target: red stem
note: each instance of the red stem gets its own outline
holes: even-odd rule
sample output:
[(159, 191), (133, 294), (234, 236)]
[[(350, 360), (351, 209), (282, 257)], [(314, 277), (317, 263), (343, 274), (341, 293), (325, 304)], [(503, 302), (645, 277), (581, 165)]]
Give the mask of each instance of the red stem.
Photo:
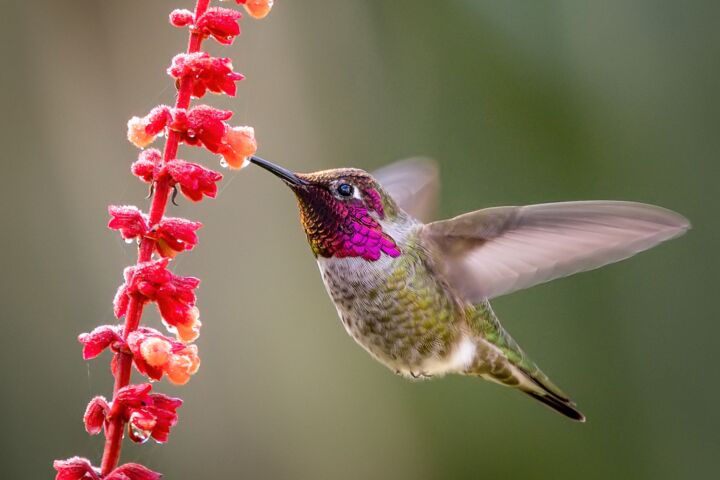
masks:
[[(117, 416), (110, 419), (106, 434), (106, 440), (102, 460), (101, 472), (102, 476), (109, 474), (117, 465), (121, 450), (125, 422), (123, 418)], [(150, 226), (157, 224), (162, 218), (166, 209), (171, 188), (169, 177), (164, 177), (156, 182), (149, 214), (149, 222)], [(132, 363), (132, 354), (121, 352), (118, 354), (113, 394), (113, 399), (119, 390), (129, 384), (131, 375)], [(125, 339), (133, 331), (138, 328), (143, 312), (144, 303), (135, 297), (131, 297), (125, 319), (124, 332)], [(189, 108), (191, 97), (192, 78), (184, 77), (180, 84), (176, 100), (175, 107), (184, 109)], [(180, 137), (177, 132), (170, 131), (164, 147), (163, 160), (166, 164), (176, 158)], [(147, 238), (143, 238), (139, 247), (137, 264), (151, 260), (154, 247), (154, 240)], [(191, 29), (191, 33), (188, 44), (187, 53), (194, 53), (199, 51), (203, 40), (203, 36)], [(195, 18), (199, 18), (207, 10), (210, 0), (198, 0), (195, 9)]]

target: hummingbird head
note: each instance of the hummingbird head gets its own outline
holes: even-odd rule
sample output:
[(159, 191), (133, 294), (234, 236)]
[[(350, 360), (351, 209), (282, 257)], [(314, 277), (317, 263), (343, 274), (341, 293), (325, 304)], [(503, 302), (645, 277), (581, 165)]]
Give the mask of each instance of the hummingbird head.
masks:
[(393, 257), (399, 256), (401, 252), (396, 242), (382, 226), (390, 224), (398, 215), (399, 209), (393, 200), (370, 174), (360, 169), (350, 168), (341, 168), (302, 174), (293, 172), (258, 157), (252, 156), (250, 161), (280, 178), (292, 189), (297, 198), (301, 221), (314, 255), (329, 258), (359, 257), (368, 261), (376, 261), (384, 254)]

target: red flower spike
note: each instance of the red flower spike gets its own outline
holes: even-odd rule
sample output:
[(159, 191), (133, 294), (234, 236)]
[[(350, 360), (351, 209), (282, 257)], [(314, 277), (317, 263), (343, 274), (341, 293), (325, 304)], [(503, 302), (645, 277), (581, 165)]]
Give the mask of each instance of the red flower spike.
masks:
[(103, 480), (159, 480), (162, 476), (162, 475), (147, 468), (139, 464), (129, 463), (121, 466), (115, 469), (106, 476)]
[(101, 432), (110, 409), (106, 399), (100, 395), (92, 399), (88, 404), (83, 418), (86, 431), (91, 435), (95, 435)]
[(230, 96), (234, 96), (236, 92), (236, 82), (245, 78), (242, 74), (234, 72), (230, 58), (217, 58), (203, 52), (188, 54), (180, 54), (175, 56), (167, 73), (178, 80), (188, 77), (192, 79), (192, 96), (199, 98), (208, 90), (215, 93), (225, 93)]
[(57, 472), (55, 480), (101, 480), (101, 478), (97, 471), (95, 470), (89, 460), (79, 457), (73, 457), (66, 460), (55, 460), (53, 463), (53, 467)]
[(239, 11), (220, 7), (210, 7), (202, 16), (195, 21), (194, 29), (204, 37), (213, 36), (219, 43), (228, 45), (233, 43), (235, 37), (240, 34), (240, 27), (237, 21), (243, 16)]
[(163, 218), (147, 235), (147, 237), (156, 240), (156, 248), (159, 254), (163, 257), (175, 258), (176, 254), (185, 250), (191, 250), (198, 242), (197, 234), (195, 233), (203, 224), (180, 218)]
[(249, 15), (256, 19), (261, 19), (267, 16), (272, 8), (273, 4), (273, 0), (243, 0), (237, 2), (244, 4), (245, 9)]
[(224, 121), (229, 119), (233, 112), (220, 110), (204, 105), (200, 105), (189, 110), (177, 109), (173, 111), (173, 118), (169, 128), (181, 134), (181, 141), (189, 145), (196, 146), (203, 145), (209, 150), (214, 153), (218, 153), (222, 146), (222, 141), (227, 126)]
[(254, 134), (254, 128), (247, 126), (241, 126), (227, 129), (223, 138), (224, 148), (220, 151), (229, 167), (236, 169), (241, 169), (249, 164), (248, 157), (254, 155), (257, 149), (257, 143)]
[(116, 206), (112, 205), (108, 207), (108, 212), (112, 218), (108, 224), (108, 228), (119, 230), (123, 239), (130, 240), (145, 235), (148, 230), (148, 226), (143, 214), (136, 206)]
[(169, 107), (162, 105), (153, 109), (144, 117), (133, 117), (129, 120), (127, 125), (128, 129), (127, 133), (127, 137), (129, 141), (139, 148), (144, 148), (153, 142), (157, 136), (161, 133), (171, 120), (171, 116)]
[(88, 360), (96, 357), (104, 350), (116, 342), (122, 342), (121, 327), (115, 326), (106, 325), (95, 328), (91, 333), (84, 333), (78, 336), (78, 341), (83, 344), (83, 359)]
[[(195, 248), (200, 223), (178, 218), (166, 218), (165, 213), (171, 197), (169, 193), (179, 187), (183, 194), (193, 201), (216, 196), (222, 175), (197, 164), (177, 159), (178, 143), (202, 147), (224, 157), (223, 162), (233, 168), (241, 168), (257, 148), (253, 129), (249, 127), (232, 127), (227, 122), (233, 113), (205, 106), (191, 107), (192, 97), (200, 98), (208, 92), (235, 96), (242, 75), (234, 71), (230, 59), (211, 56), (201, 51), (204, 40), (212, 36), (221, 44), (231, 44), (240, 33), (241, 12), (225, 8), (208, 8), (209, 0), (198, 0), (193, 10), (178, 9), (169, 14), (169, 22), (176, 27), (189, 27), (190, 35), (186, 52), (175, 56), (167, 72), (177, 80), (178, 92), (173, 106), (158, 105), (143, 117), (133, 117), (128, 121), (127, 139), (142, 150), (165, 133), (169, 134), (162, 153), (156, 149), (143, 150), (132, 166), (132, 173), (143, 181), (152, 185), (150, 190), (152, 219), (134, 206), (110, 206), (108, 227), (119, 231), (126, 240), (139, 239), (137, 263), (123, 270), (124, 282), (118, 289), (113, 302), (116, 317), (126, 317), (124, 325), (106, 325), (79, 336), (85, 359), (95, 358), (108, 348), (112, 350), (111, 370), (115, 380), (112, 402), (98, 395), (88, 403), (83, 419), (86, 432), (95, 435), (104, 431), (106, 439), (101, 468), (96, 468), (86, 459), (77, 457), (55, 461), (56, 480), (159, 480), (160, 474), (136, 463), (118, 466), (125, 430), (132, 441), (139, 442), (152, 438), (159, 442), (167, 441), (171, 429), (177, 422), (181, 400), (153, 392), (150, 384), (128, 385), (133, 367), (154, 381), (166, 376), (173, 384), (185, 384), (200, 366), (197, 346), (186, 344), (198, 337), (201, 324), (195, 294), (199, 279), (176, 275), (167, 269), (169, 259), (179, 252)], [(141, 325), (146, 303), (156, 303), (163, 322), (176, 338)], [(251, 16), (262, 18), (271, 10), (273, 0), (237, 0)], [(153, 260), (156, 251), (162, 258)]]
[(176, 27), (182, 27), (190, 25), (193, 22), (194, 16), (192, 12), (186, 9), (176, 9), (171, 12), (169, 16), (169, 20), (172, 25)]
[(160, 151), (156, 149), (148, 149), (140, 152), (138, 160), (133, 163), (131, 167), (132, 173), (148, 184), (157, 179), (162, 163), (162, 156)]
[(223, 178), (220, 173), (207, 169), (199, 164), (188, 162), (181, 160), (175, 160), (167, 165), (167, 170), (175, 182), (180, 185), (181, 190), (184, 195), (191, 200), (196, 202), (201, 200), (204, 195), (211, 198), (215, 197), (217, 193), (217, 183)]

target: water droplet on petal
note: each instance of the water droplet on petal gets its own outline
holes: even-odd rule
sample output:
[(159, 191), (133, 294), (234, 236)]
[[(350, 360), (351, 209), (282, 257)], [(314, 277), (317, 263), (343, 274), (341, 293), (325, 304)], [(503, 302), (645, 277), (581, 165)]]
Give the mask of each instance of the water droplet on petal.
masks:
[(228, 163), (223, 157), (220, 161), (220, 166), (223, 168), (228, 168)]
[(151, 432), (146, 430), (140, 429), (130, 421), (129, 426), (131, 431), (130, 434), (133, 440), (138, 443), (145, 443), (150, 437)]
[(129, 238), (124, 240), (126, 244), (131, 244), (135, 241), (134, 240), (133, 238)]

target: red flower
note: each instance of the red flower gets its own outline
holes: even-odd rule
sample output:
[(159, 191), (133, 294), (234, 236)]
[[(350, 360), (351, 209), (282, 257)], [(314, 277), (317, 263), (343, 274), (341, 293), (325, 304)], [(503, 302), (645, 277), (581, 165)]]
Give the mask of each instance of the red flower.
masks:
[(219, 7), (210, 7), (202, 16), (196, 20), (194, 27), (205, 38), (212, 35), (220, 44), (232, 44), (234, 38), (240, 34), (240, 27), (237, 21), (243, 16), (240, 12), (235, 10)]
[(180, 218), (165, 217), (145, 235), (155, 240), (158, 253), (163, 257), (168, 257), (173, 258), (179, 252), (186, 250), (191, 250), (198, 242), (198, 238), (195, 232), (203, 225), (199, 222), (194, 222), (186, 219)]
[(217, 183), (223, 178), (220, 173), (207, 169), (199, 164), (188, 162), (181, 160), (175, 160), (166, 165), (167, 171), (178, 185), (185, 196), (193, 201), (200, 201), (204, 195), (213, 198), (217, 195)]
[(172, 258), (179, 252), (192, 249), (198, 242), (196, 232), (203, 224), (180, 218), (165, 217), (156, 225), (152, 228), (148, 228), (148, 219), (140, 210), (133, 206), (110, 206), (108, 210), (112, 218), (108, 224), (110, 228), (119, 230), (123, 238), (129, 240), (140, 237), (146, 237), (155, 240), (155, 248), (162, 257), (168, 257)]
[(198, 278), (178, 276), (167, 270), (168, 258), (163, 258), (156, 261), (145, 262), (132, 267), (127, 267), (124, 272), (125, 282), (118, 290), (114, 302), (115, 315), (119, 318), (126, 313), (130, 297), (134, 296), (144, 302), (155, 300), (166, 327), (177, 335), (179, 339), (185, 342), (191, 342), (197, 338), (201, 324), (199, 320), (199, 312), (195, 305), (196, 298), (194, 292), (200, 282)]
[(101, 396), (96, 396), (88, 404), (83, 418), (86, 431), (91, 435), (95, 435), (100, 433), (107, 419), (110, 408), (105, 398)]
[(83, 345), (83, 359), (88, 360), (96, 357), (105, 349), (112, 346), (118, 342), (121, 344), (123, 343), (122, 334), (122, 326), (103, 325), (96, 328), (91, 332), (79, 335), (78, 339)]
[(202, 97), (207, 90), (216, 93), (225, 93), (233, 97), (236, 92), (236, 82), (245, 78), (242, 74), (234, 72), (230, 58), (222, 58), (212, 57), (208, 54), (203, 52), (176, 55), (173, 59), (172, 64), (168, 70), (168, 74), (177, 79), (192, 78), (192, 95), (198, 98)]
[(99, 474), (92, 466), (89, 460), (79, 457), (73, 457), (66, 460), (55, 460), (53, 463), (53, 467), (57, 472), (55, 480), (100, 480), (101, 478)]
[(151, 437), (159, 443), (164, 443), (168, 439), (170, 428), (176, 424), (178, 417), (176, 411), (182, 404), (182, 400), (157, 393), (150, 393), (152, 386), (148, 383), (138, 385), (129, 385), (119, 390), (111, 410), (111, 415), (121, 415), (128, 424), (128, 433), (132, 441), (142, 443)]
[(160, 151), (156, 149), (148, 149), (140, 152), (138, 160), (133, 163), (131, 167), (132, 173), (147, 183), (150, 183), (158, 179), (159, 171), (162, 164), (162, 155)]
[(116, 468), (105, 477), (104, 480), (159, 480), (162, 476), (162, 475), (147, 468), (139, 464), (129, 463)]
[(256, 153), (257, 147), (257, 143), (254, 134), (254, 128), (247, 126), (242, 126), (227, 129), (223, 138), (224, 147), (220, 151), (229, 167), (236, 169), (240, 169), (244, 167), (248, 164), (248, 157)]
[(177, 109), (173, 110), (173, 117), (170, 128), (181, 135), (181, 140), (189, 145), (196, 146), (203, 145), (213, 153), (217, 153), (221, 147), (223, 136), (227, 127), (224, 121), (229, 119), (233, 112), (220, 110), (204, 105), (200, 105), (189, 110)]
[(166, 337), (156, 330), (146, 327), (142, 327), (128, 335), (128, 345), (134, 357), (135, 365), (139, 372), (154, 380), (159, 380), (165, 373), (170, 382), (179, 385), (187, 383), (191, 375), (195, 374), (199, 368), (200, 362), (195, 345), (186, 345)]
[[(91, 465), (90, 461), (84, 458), (75, 457), (65, 460), (55, 460), (53, 466), (57, 471), (56, 480), (101, 480), (98, 470)], [(105, 480), (159, 480), (161, 475), (141, 465), (133, 463), (128, 463), (116, 468), (103, 478)]]
[(170, 108), (164, 105), (156, 107), (152, 110), (144, 117), (133, 117), (129, 120), (127, 125), (128, 129), (127, 136), (128, 140), (139, 148), (143, 148), (153, 142), (157, 136), (161, 133), (171, 120)]
[(174, 182), (179, 185), (184, 195), (192, 201), (200, 201), (204, 195), (213, 198), (217, 195), (217, 182), (223, 179), (222, 174), (208, 169), (198, 164), (176, 159), (163, 166), (160, 152), (155, 149), (148, 149), (141, 152), (138, 160), (132, 164), (132, 172), (144, 181), (150, 183), (157, 180), (165, 173), (169, 174)]
[(134, 206), (116, 206), (112, 205), (107, 208), (111, 218), (108, 224), (108, 228), (119, 230), (124, 239), (129, 240), (146, 235), (148, 228), (146, 218), (138, 208)]

